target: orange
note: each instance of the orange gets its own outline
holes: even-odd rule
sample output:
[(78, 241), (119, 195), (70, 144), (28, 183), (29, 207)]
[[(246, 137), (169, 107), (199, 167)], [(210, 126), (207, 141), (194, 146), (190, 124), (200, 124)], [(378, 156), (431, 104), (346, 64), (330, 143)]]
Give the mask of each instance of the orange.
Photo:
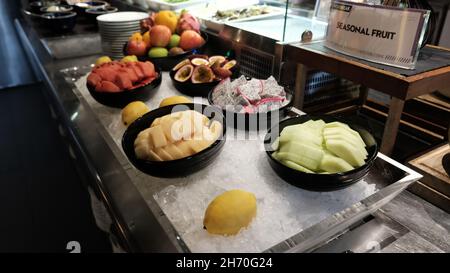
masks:
[(173, 33), (175, 32), (177, 25), (178, 21), (178, 17), (177, 16), (173, 11), (165, 10), (157, 13), (155, 17), (155, 24), (158, 25), (164, 25), (168, 27), (171, 31)]
[(143, 41), (149, 46), (151, 45), (150, 34), (148, 30), (147, 32), (145, 32), (142, 36)]
[(133, 40), (142, 41), (143, 39), (142, 35), (138, 32), (134, 33), (133, 33), (129, 39), (129, 41)]

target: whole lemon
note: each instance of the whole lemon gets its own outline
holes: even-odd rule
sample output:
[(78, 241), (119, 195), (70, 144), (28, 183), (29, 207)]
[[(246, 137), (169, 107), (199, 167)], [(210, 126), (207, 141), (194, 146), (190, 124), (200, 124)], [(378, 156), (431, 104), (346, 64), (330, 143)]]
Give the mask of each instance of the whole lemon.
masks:
[(126, 56), (121, 59), (121, 62), (127, 63), (128, 62), (137, 62), (138, 60), (136, 56), (137, 55), (128, 55)]
[(150, 111), (149, 107), (144, 103), (140, 101), (134, 101), (125, 106), (122, 110), (122, 121), (125, 126), (127, 126), (134, 122), (135, 120)]
[(203, 224), (205, 229), (211, 234), (228, 235), (235, 235), (243, 228), (247, 227), (255, 216), (256, 214), (256, 198), (252, 193), (241, 190), (230, 190), (216, 197), (208, 206), (205, 212)]
[(172, 11), (167, 10), (163, 10), (163, 11), (158, 12), (155, 17), (155, 25), (164, 25), (168, 27), (171, 31), (171, 33), (174, 33), (176, 29), (178, 22), (178, 18), (176, 14)]
[(183, 96), (171, 96), (173, 97), (168, 97), (162, 100), (159, 106), (159, 107), (163, 107), (165, 106), (179, 104), (185, 103), (189, 103), (193, 102), (189, 99)]
[(98, 66), (102, 64), (112, 62), (111, 58), (107, 56), (103, 56), (101, 57), (100, 57), (96, 60), (95, 65)]

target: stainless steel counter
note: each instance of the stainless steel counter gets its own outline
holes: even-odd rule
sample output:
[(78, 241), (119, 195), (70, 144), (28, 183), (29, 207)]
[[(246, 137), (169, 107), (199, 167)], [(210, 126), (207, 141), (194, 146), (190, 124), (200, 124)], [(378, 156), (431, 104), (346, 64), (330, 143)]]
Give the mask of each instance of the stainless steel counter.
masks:
[[(113, 221), (115, 233), (126, 251), (166, 252), (183, 251), (188, 251), (169, 222), (165, 222), (162, 217), (158, 217), (161, 212), (160, 208), (153, 206), (144, 200), (132, 182), (122, 166), (126, 163), (122, 153), (107, 135), (106, 131), (88, 104), (78, 97), (59, 71), (71, 67), (81, 67), (94, 61), (99, 55), (92, 55), (81, 57), (55, 59), (42, 44), (42, 39), (29, 23), (20, 18), (15, 24), (36, 71), (49, 88), (48, 97), (65, 129), (65, 133), (71, 141), (74, 154), (90, 176), (92, 182), (91, 186), (96, 192), (99, 198), (105, 205)], [(386, 205), (379, 213), (387, 216), (406, 228), (407, 232), (403, 232), (390, 244), (386, 245), (383, 251), (429, 251), (433, 252), (450, 251), (449, 242), (449, 215), (410, 194), (402, 194), (401, 197)], [(341, 232), (350, 232), (357, 229), (346, 228)], [(412, 214), (418, 217), (408, 217)], [(79, 47), (84, 46), (78, 42)]]

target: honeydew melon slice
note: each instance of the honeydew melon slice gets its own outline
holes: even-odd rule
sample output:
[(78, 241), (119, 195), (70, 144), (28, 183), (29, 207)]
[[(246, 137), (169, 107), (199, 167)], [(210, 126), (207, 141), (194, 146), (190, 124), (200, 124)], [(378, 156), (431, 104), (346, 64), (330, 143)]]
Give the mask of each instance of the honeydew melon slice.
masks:
[(280, 145), (282, 145), (289, 142), (295, 141), (304, 142), (302, 143), (312, 144), (317, 146), (321, 146), (323, 139), (321, 135), (320, 134), (316, 134), (311, 131), (309, 131), (305, 129), (296, 129), (296, 130), (288, 134), (282, 134), (279, 139), (280, 143)]
[(289, 153), (285, 152), (279, 152), (277, 155), (279, 161), (284, 161), (288, 160), (300, 165), (313, 171), (317, 171), (320, 163), (315, 160), (304, 156), (300, 154)]
[(327, 141), (326, 142), (326, 148), (335, 155), (343, 159), (348, 162), (348, 163), (354, 167), (359, 167), (365, 164), (364, 158), (358, 150), (352, 145), (347, 142), (341, 140), (337, 140), (331, 139)]
[(353, 142), (349, 139), (344, 137), (341, 135), (329, 135), (324, 138), (324, 140), (325, 144), (328, 140), (339, 140), (344, 141), (351, 145), (354, 145), (356, 149), (361, 155), (364, 159), (367, 157), (368, 153), (364, 146), (363, 146), (358, 142)]
[(313, 145), (307, 145), (307, 144), (295, 141), (291, 141), (282, 145), (278, 153), (280, 160), (288, 160), (298, 164), (311, 170), (316, 171), (318, 168), (322, 159), (324, 152), (321, 148)]
[(352, 141), (352, 142), (359, 143), (361, 146), (366, 147), (366, 145), (359, 134), (360, 133), (354, 132), (358, 135), (356, 135), (352, 133), (348, 130), (341, 128), (324, 128), (323, 131), (323, 136), (326, 137), (332, 135), (340, 135)]
[(320, 169), (328, 173), (333, 173), (344, 172), (349, 171), (354, 169), (354, 167), (353, 167), (343, 159), (330, 154), (324, 154), (320, 165)]
[[(335, 139), (344, 140), (354, 146), (358, 147), (358, 149), (365, 149), (365, 146), (357, 139), (349, 134), (350, 133), (344, 132), (333, 133), (327, 132), (325, 134), (325, 129), (324, 131), (324, 136), (323, 134), (324, 139), (324, 143), (325, 142), (330, 139)], [(363, 152), (362, 152), (363, 154), (365, 153)]]
[(314, 173), (314, 172), (294, 162), (287, 160), (282, 160), (281, 163), (288, 167), (302, 172), (309, 173)]
[(279, 148), (279, 137), (277, 137), (274, 142), (273, 142), (271, 146), (272, 150), (277, 151)]
[(323, 120), (318, 120), (314, 121), (308, 126), (312, 129), (318, 132), (319, 133), (321, 133), (323, 129), (326, 124)]
[(281, 161), (278, 155), (278, 152), (273, 152), (271, 155), (275, 160), (280, 161)]

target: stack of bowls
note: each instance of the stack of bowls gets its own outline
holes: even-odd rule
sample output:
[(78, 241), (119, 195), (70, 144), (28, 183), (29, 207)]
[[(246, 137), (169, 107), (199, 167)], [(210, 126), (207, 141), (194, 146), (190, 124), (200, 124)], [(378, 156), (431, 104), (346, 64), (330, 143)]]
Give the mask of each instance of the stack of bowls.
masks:
[(148, 17), (148, 14), (144, 12), (115, 12), (97, 16), (97, 20), (102, 42), (102, 49), (105, 55), (109, 56), (115, 59), (123, 57), (123, 47), (133, 33), (140, 32), (140, 21)]

